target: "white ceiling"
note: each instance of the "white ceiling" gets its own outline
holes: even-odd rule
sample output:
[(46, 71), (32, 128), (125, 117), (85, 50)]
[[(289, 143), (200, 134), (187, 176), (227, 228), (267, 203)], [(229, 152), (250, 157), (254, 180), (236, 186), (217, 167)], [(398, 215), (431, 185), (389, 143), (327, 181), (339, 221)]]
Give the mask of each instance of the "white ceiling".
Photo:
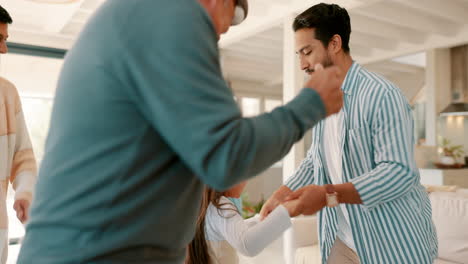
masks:
[(54, 4), (42, 3), (25, 0), (2, 0), (1, 5), (9, 11), (14, 21), (10, 29), (10, 37), (9, 41), (13, 42), (64, 49), (69, 49), (73, 43), (74, 40), (90, 16), (105, 0), (79, 0), (71, 4)]
[[(434, 48), (454, 46), (468, 42), (468, 0), (336, 0), (334, 1), (323, 1), (336, 3), (346, 8), (350, 13), (352, 25), (351, 44), (351, 53), (354, 59), (391, 79), (398, 79), (402, 76), (420, 74), (421, 83), (424, 78), (424, 68), (413, 59), (391, 60), (390, 59)], [(227, 77), (231, 80), (251, 81), (264, 86), (281, 87), (283, 60), (283, 25), (286, 18), (293, 16), (321, 1), (309, 0), (250, 0), (249, 17), (244, 23), (231, 29), (220, 41), (220, 47), (222, 51), (222, 63)], [(10, 41), (57, 48), (68, 49), (94, 10), (106, 0), (81, 0), (73, 4), (41, 4), (23, 0), (2, 0), (2, 5), (12, 14), (14, 21), (10, 31)]]
[[(373, 63), (434, 48), (453, 46), (468, 42), (468, 0), (358, 0), (352, 1), (344, 0), (326, 1), (335, 2), (348, 9), (351, 17), (352, 29), (350, 44), (353, 58), (363, 64)], [(256, 0), (252, 4), (253, 13), (246, 22), (234, 29), (221, 39), (220, 45), (225, 54), (224, 63), (229, 79), (246, 78), (268, 84), (273, 84), (272, 76), (277, 76), (282, 74), (283, 44), (283, 19), (292, 14), (297, 14), (319, 1), (284, 1)], [(411, 59), (399, 62), (414, 64)], [(260, 16), (254, 11), (262, 9)], [(276, 82), (281, 82), (281, 78), (277, 78)]]

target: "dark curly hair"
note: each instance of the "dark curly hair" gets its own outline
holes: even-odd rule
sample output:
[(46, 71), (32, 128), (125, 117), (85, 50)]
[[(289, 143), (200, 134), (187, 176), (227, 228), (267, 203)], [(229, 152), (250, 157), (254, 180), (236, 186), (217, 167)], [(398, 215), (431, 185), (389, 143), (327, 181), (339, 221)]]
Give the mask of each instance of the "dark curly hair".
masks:
[(349, 44), (351, 29), (350, 17), (345, 9), (335, 4), (320, 3), (311, 7), (296, 17), (293, 23), (293, 29), (295, 32), (304, 28), (315, 28), (315, 38), (321, 41), (325, 47), (327, 47), (332, 37), (336, 34), (340, 36), (342, 41), (342, 48), (347, 54), (350, 51)]
[(5, 24), (12, 24), (13, 22), (12, 18), (11, 17), (7, 11), (1, 6), (0, 7), (0, 23)]

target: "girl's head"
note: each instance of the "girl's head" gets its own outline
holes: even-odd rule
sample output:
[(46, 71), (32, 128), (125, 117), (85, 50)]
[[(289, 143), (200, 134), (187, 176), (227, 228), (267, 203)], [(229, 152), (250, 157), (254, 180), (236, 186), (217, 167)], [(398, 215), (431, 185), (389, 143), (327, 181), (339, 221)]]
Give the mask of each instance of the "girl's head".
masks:
[(227, 190), (223, 193), (223, 196), (227, 197), (238, 198), (240, 197), (247, 183), (248, 182), (244, 181), (234, 186)]
[(233, 208), (221, 208), (226, 203), (220, 203), (220, 198), (223, 196), (230, 197), (239, 198), (244, 188), (245, 188), (246, 182), (243, 182), (223, 192), (220, 192), (206, 186), (203, 194), (200, 208), (200, 212), (197, 220), (195, 237), (192, 241), (188, 246), (186, 255), (185, 264), (200, 264), (198, 263), (210, 264), (212, 263), (208, 252), (208, 245), (205, 236), (205, 218), (209, 205), (211, 204), (216, 207), (218, 211), (223, 210), (233, 210), (237, 212), (237, 210)]

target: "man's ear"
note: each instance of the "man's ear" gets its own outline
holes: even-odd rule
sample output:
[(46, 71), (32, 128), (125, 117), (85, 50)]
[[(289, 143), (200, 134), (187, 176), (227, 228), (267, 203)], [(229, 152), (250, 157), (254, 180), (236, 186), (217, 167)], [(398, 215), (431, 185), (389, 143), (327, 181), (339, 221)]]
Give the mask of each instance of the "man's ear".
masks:
[(341, 37), (337, 34), (335, 34), (331, 39), (328, 46), (331, 52), (335, 54), (339, 52), (342, 48), (342, 41)]

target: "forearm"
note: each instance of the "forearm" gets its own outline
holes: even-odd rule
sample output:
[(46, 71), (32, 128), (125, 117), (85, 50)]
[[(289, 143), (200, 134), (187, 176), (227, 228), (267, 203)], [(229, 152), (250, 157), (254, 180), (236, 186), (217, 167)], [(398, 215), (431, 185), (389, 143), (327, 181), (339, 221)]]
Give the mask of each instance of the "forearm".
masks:
[(334, 185), (335, 191), (336, 191), (338, 195), (338, 199), (339, 203), (356, 204), (362, 204), (362, 201), (360, 196), (354, 185), (351, 183), (346, 183), (342, 184), (338, 184)]
[(15, 145), (15, 153), (13, 158), (11, 174), (9, 179), (16, 193), (15, 195), (15, 199), (25, 199), (30, 200), (33, 192), (37, 174), (37, 166), (31, 142), (24, 117), (23, 112), (21, 111), (16, 114), (16, 127), (17, 131)]
[(282, 185), (272, 196), (277, 200), (280, 202), (284, 201), (287, 196), (293, 192), (288, 186), (284, 185)]
[(405, 195), (418, 180), (417, 173), (407, 166), (396, 163), (382, 163), (373, 170), (365, 174), (351, 180), (351, 182), (360, 195), (363, 204), (371, 208), (376, 206), (379, 204), (388, 202), (403, 196)]
[(12, 185), (13, 185), (15, 192), (15, 200), (26, 200), (31, 201), (33, 197), (35, 182), (36, 184), (36, 172), (34, 171), (23, 171), (18, 174), (15, 179)]
[[(229, 130), (219, 131), (222, 136), (213, 135), (208, 137), (213, 140), (219, 137), (220, 141), (210, 142), (196, 149), (207, 151), (198, 151), (193, 168), (201, 170), (197, 174), (203, 181), (209, 185), (223, 189), (243, 180), (247, 179), (266, 169), (286, 155), (297, 140), (303, 136), (304, 132), (318, 122), (323, 117), (320, 106), (316, 108), (310, 107), (310, 103), (316, 99), (315, 94), (306, 89), (300, 95), (287, 105), (272, 112), (258, 116), (254, 118), (237, 120)], [(202, 161), (206, 166), (202, 167), (197, 165), (198, 161)], [(271, 147), (273, 142), (276, 147)], [(212, 162), (207, 162), (210, 158)]]
[(291, 221), (287, 210), (283, 206), (279, 206), (263, 221), (259, 222), (255, 225), (247, 229), (243, 234), (240, 240), (242, 241), (243, 248), (237, 250), (242, 254), (251, 257), (257, 255), (265, 248), (274, 241), (281, 236), (282, 233), (288, 229), (291, 225)]

